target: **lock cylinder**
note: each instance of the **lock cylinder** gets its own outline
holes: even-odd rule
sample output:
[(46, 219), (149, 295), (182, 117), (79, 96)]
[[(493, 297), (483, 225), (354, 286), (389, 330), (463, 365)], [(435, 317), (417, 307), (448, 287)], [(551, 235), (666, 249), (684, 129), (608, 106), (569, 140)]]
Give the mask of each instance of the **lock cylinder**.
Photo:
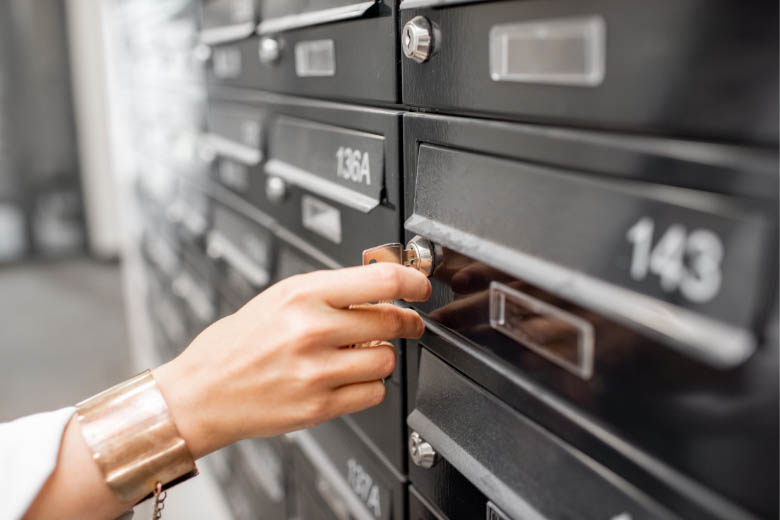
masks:
[(405, 25), (402, 31), (401, 40), (401, 44), (404, 55), (408, 58), (418, 63), (422, 63), (428, 60), (433, 53), (434, 49), (434, 39), (433, 28), (429, 20), (422, 16), (416, 16)]
[(440, 248), (437, 256), (437, 246), (429, 240), (421, 236), (417, 235), (407, 243), (405, 259), (404, 264), (415, 268), (427, 276), (431, 276), (441, 255)]
[(363, 251), (363, 265), (378, 262), (391, 262), (414, 268), (418, 270), (427, 276), (431, 276), (435, 270), (442, 257), (442, 248), (424, 237), (418, 235), (409, 241), (405, 247), (399, 243), (387, 244)]

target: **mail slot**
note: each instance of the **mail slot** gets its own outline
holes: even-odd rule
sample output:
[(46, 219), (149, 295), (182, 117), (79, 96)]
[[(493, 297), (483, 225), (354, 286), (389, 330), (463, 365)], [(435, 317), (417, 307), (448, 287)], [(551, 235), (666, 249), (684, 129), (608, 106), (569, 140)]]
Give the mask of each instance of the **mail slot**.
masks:
[(229, 45), (214, 47), (211, 58), (210, 76), (213, 83), (323, 98), (393, 103), (398, 101), (396, 16), (393, 2), (329, 2), (273, 2), (263, 6), (263, 18), (258, 27), (259, 36)]
[[(253, 206), (247, 210), (266, 223), (282, 241), (290, 242), (293, 247), (304, 250), (328, 268), (358, 264), (363, 248), (379, 239), (398, 243), (400, 235), (400, 164), (398, 151), (400, 134), (400, 113), (396, 111), (343, 105), (271, 94), (214, 88), (210, 94), (219, 106), (236, 114), (263, 113), (262, 133), (265, 143), (259, 168), (242, 166), (238, 176), (248, 174), (249, 190), (243, 192), (227, 188)], [(212, 128), (218, 126), (215, 118), (210, 116)]]
[[(572, 432), (572, 425), (550, 419), (550, 402), (531, 407), (525, 397), (544, 401), (547, 394), (563, 401), (561, 415), (582, 414), (581, 426), (612, 447), (632, 445), (675, 471), (723, 494), (728, 500), (768, 516), (775, 511), (771, 487), (762, 484), (776, 473), (764, 454), (775, 453), (776, 419), (776, 379), (761, 368), (777, 358), (777, 345), (763, 317), (777, 294), (765, 285), (768, 267), (776, 263), (775, 191), (763, 164), (776, 164), (776, 157), (728, 147), (728, 154), (690, 142), (666, 141), (662, 148), (652, 139), (631, 138), (630, 148), (616, 136), (595, 136), (587, 133), (428, 115), (409, 115), (404, 118), (406, 167), (405, 197), (407, 242), (418, 235), (442, 250), (433, 255), (431, 301), (414, 305), (426, 314), (431, 337), (425, 343), (436, 354), (507, 401), (511, 401), (510, 383), (495, 381), (496, 374), (483, 373), (474, 359), (480, 359), (525, 385), (512, 406), (590, 455), (601, 452)], [(677, 251), (681, 275), (693, 272), (705, 241), (720, 260), (716, 283), (707, 292), (673, 287), (662, 260), (664, 251)], [(765, 403), (755, 415), (746, 405), (716, 412), (706, 404), (727, 394), (744, 403), (758, 401)], [(647, 265), (636, 260), (640, 234), (647, 242)], [(739, 432), (724, 433), (726, 423), (743, 425)], [(597, 282), (579, 293), (576, 286), (585, 279)], [(760, 416), (773, 418), (761, 427), (755, 420)], [(721, 185), (712, 180), (720, 175), (730, 180)], [(681, 172), (670, 186), (669, 171)], [(766, 183), (764, 193), (748, 186)], [(749, 482), (734, 475), (752, 474)], [(699, 244), (690, 248), (691, 233)], [(414, 368), (406, 368), (411, 383)], [(636, 485), (653, 489), (657, 483)]]
[(449, 519), (484, 518), (519, 519), (570, 518), (595, 519), (624, 517), (633, 519), (670, 518), (673, 514), (617, 475), (530, 421), (426, 350), (420, 352), (415, 404), (407, 420), (411, 433), (428, 445), (435, 458), (429, 468), (410, 463), (410, 478), (416, 491)]
[(331, 518), (337, 520), (384, 520), (404, 518), (405, 485), (401, 477), (375, 456), (347, 426), (338, 419), (320, 425), (312, 429), (293, 433), (290, 437), (295, 447), (293, 451), (293, 462), (297, 511), (301, 518)]
[[(775, 185), (767, 172), (777, 164), (777, 156), (745, 155), (743, 163), (717, 163), (717, 154), (696, 162), (693, 154), (670, 157), (672, 147), (660, 148), (651, 140), (632, 139), (632, 153), (609, 155), (609, 148), (622, 145), (617, 139), (602, 147), (596, 136), (539, 131), (531, 127), (479, 123), (475, 121), (406, 115), (406, 231), (463, 254), (623, 322), (664, 341), (674, 348), (714, 366), (733, 367), (748, 359), (757, 346), (755, 323), (770, 297), (762, 282), (774, 258), (775, 210), (766, 196), (752, 191), (750, 199), (665, 185), (665, 162), (676, 171), (693, 170), (675, 183), (694, 187), (706, 170), (728, 175), (734, 185), (766, 182), (766, 189)], [(739, 151), (723, 151), (722, 157), (739, 157)], [(678, 142), (680, 153), (688, 145)]]
[(271, 283), (273, 273), (274, 243), (271, 232), (235, 211), (223, 205), (217, 205), (214, 209), (213, 225), (206, 239), (207, 254), (219, 264), (220, 291), (239, 306), (245, 303), (255, 296)]
[(263, 188), (258, 181), (258, 170), (264, 157), (265, 141), (265, 113), (250, 106), (233, 103), (212, 103), (207, 112), (208, 132), (201, 141), (202, 153), (212, 157), (212, 177), (216, 182), (248, 200), (255, 200)]
[(318, 0), (313, 2), (278, 0), (269, 0), (261, 3), (260, 9), (262, 20), (257, 28), (260, 35), (276, 33), (290, 29), (318, 25), (330, 22), (360, 18), (369, 14), (376, 5), (384, 2), (373, 0)]
[[(400, 240), (400, 164), (399, 159), (400, 115), (397, 111), (356, 107), (264, 94), (240, 94), (234, 91), (226, 92), (224, 96), (266, 114), (265, 134), (267, 143), (261, 169), (253, 178), (263, 187), (261, 194), (245, 198), (279, 228), (278, 235), (284, 240), (291, 240), (295, 248), (308, 250), (328, 267), (356, 265), (365, 246), (377, 241), (396, 242)], [(213, 96), (223, 95), (215, 90)]]
[(201, 22), (200, 41), (206, 44), (212, 44), (242, 39), (254, 33), (257, 15), (256, 11), (255, 0), (204, 0), (201, 4)]
[[(402, 58), (402, 96), (404, 104), (465, 113), (488, 113), (500, 117), (581, 126), (635, 130), (658, 133), (773, 143), (778, 137), (777, 3), (735, 4), (731, 2), (694, 0), (656, 4), (607, 0), (543, 3), (519, 1), (501, 2), (468, 2), (441, 0), (405, 0), (400, 3), (400, 44), (408, 58)], [(410, 40), (410, 48), (404, 48), (404, 32), (410, 23), (420, 30), (425, 38)], [(410, 56), (424, 56), (422, 64)]]

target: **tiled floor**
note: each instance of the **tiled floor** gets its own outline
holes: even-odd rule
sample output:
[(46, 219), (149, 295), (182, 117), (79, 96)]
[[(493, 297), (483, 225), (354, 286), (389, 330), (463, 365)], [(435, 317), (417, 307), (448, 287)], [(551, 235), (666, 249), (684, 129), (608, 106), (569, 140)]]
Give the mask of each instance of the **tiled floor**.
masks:
[(73, 404), (133, 374), (125, 324), (119, 265), (100, 263), (86, 259), (56, 261), (0, 267), (0, 421), (35, 412), (53, 409)]

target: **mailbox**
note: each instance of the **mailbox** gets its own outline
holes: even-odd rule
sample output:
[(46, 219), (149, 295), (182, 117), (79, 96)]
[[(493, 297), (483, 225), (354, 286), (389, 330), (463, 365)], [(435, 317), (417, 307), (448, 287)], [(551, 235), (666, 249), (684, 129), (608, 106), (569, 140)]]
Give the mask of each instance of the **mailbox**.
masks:
[(771, 3), (736, 4), (726, 1), (687, 0), (678, 2), (652, 3), (605, 0), (544, 3), (517, 1), (469, 2), (433, 0), (403, 0), (400, 4), (399, 44), (402, 48), (402, 97), (405, 104), (452, 112), (489, 114), (494, 117), (678, 135), (760, 142), (769, 145), (778, 138), (778, 116), (777, 4)]
[[(778, 157), (750, 148), (721, 155), (676, 154), (695, 142), (666, 142), (662, 148), (634, 137), (628, 157), (618, 135), (603, 140), (587, 133), (419, 114), (404, 116), (406, 246), (399, 246), (400, 261), (429, 272), (434, 286), (431, 301), (415, 305), (427, 315), (429, 332), (423, 341), (432, 352), (509, 405), (642, 490), (648, 490), (665, 507), (682, 516), (722, 518), (742, 508), (770, 517), (776, 509), (773, 489), (776, 482), (777, 378), (764, 368), (777, 357), (777, 345), (766, 337), (765, 309), (770, 308), (775, 294), (764, 285), (770, 265), (776, 265), (776, 177), (769, 174)], [(421, 367), (407, 367), (408, 384), (431, 385), (430, 378)], [(416, 429), (422, 419), (410, 401), (408, 425), (427, 441), (425, 432)], [(718, 490), (719, 496), (705, 500), (692, 488)], [(760, 413), (747, 406), (729, 406), (726, 402), (762, 402)], [(410, 467), (411, 482), (423, 493), (419, 471)], [(459, 418), (470, 414), (467, 400), (457, 400)], [(722, 186), (705, 172), (721, 171), (728, 180)], [(489, 435), (496, 439), (512, 428), (506, 424)], [(650, 510), (630, 517), (666, 517)], [(490, 420), (499, 425), (505, 414), (496, 410)], [(664, 163), (682, 174), (670, 180)], [(669, 472), (660, 476), (653, 464), (662, 464)], [(506, 512), (499, 499), (479, 490)], [(451, 462), (466, 454), (455, 450)], [(411, 349), (406, 360), (414, 363), (415, 353)], [(567, 491), (555, 496), (561, 505)], [(738, 432), (725, 424), (741, 424)], [(543, 492), (527, 492), (532, 500)], [(521, 455), (515, 465), (527, 466)]]
[(399, 97), (396, 70), (398, 52), (395, 33), (396, 15), (395, 4), (391, 1), (328, 1), (324, 2), (273, 2), (262, 6), (263, 18), (257, 29), (257, 36), (242, 40), (214, 46), (210, 53), (209, 80), (212, 85), (224, 85), (314, 97), (387, 104), (397, 102)]

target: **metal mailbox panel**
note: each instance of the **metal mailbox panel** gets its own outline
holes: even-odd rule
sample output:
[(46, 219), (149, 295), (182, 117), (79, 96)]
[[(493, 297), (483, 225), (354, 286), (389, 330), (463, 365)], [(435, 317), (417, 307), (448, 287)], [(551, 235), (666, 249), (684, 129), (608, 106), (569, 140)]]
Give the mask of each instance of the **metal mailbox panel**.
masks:
[(254, 33), (256, 24), (257, 12), (256, 0), (203, 0), (201, 4), (200, 21), (201, 19), (200, 41), (208, 44), (229, 41), (244, 38)]
[(405, 518), (406, 485), (390, 468), (375, 456), (341, 420), (333, 420), (306, 431), (290, 435), (299, 451), (294, 463), (297, 490), (307, 490), (333, 514), (333, 518), (342, 519), (346, 518), (387, 520)]
[(608, 128), (637, 130), (672, 135), (704, 136), (775, 144), (778, 137), (778, 36), (775, 22), (779, 8), (776, 3), (736, 4), (732, 2), (696, 0), (648, 3), (604, 0), (545, 3), (520, 1), (480, 3), (447, 7), (402, 10), (400, 27), (416, 16), (425, 16), (433, 26), (433, 53), (424, 64), (402, 59), (403, 103), (453, 112), (490, 113), (505, 117)]
[[(286, 31), (281, 33), (248, 39), (238, 43), (214, 48), (208, 75), (212, 83), (322, 98), (391, 103), (398, 101), (397, 52), (394, 11), (388, 6), (379, 4), (373, 9), (375, 16)], [(273, 59), (267, 57), (268, 51), (262, 51), (270, 45), (275, 49)]]
[(312, 26), (335, 21), (363, 17), (382, 1), (372, 0), (318, 0), (314, 1), (298, 0), (267, 0), (262, 2), (260, 8), (262, 20), (258, 28), (258, 33), (262, 35), (272, 33), (276, 33), (293, 28)]
[(277, 220), (280, 224), (341, 265), (358, 265), (366, 245), (377, 241), (396, 242), (400, 240), (400, 116), (398, 112), (336, 105), (303, 103), (275, 104), (273, 118), (269, 121), (268, 154), (263, 170), (265, 184), (272, 178), (282, 179), (286, 187), (285, 197), (273, 198), (267, 191), (257, 205)]
[[(776, 361), (778, 354), (776, 339), (764, 346), (739, 370), (715, 371), (687, 360), (594, 313), (560, 300), (548, 300), (593, 322), (596, 339), (593, 376), (584, 380), (489, 327), (486, 291), (478, 291), (450, 300), (446, 293), (452, 289), (434, 280), (434, 301), (424, 309), (430, 318), (446, 322), (447, 328), (429, 320), (424, 344), (505, 402), (621, 476), (683, 517), (708, 518), (751, 517), (747, 510), (762, 517), (776, 516), (778, 414)], [(415, 409), (415, 384), (422, 384), (416, 344), (407, 344), (408, 410)], [(459, 415), (469, 413), (466, 400)]]
[[(625, 474), (655, 474), (630, 478), (690, 516), (704, 515), (700, 510), (687, 509), (689, 500), (665, 496), (700, 486), (697, 482), (658, 484), (667, 478), (651, 469), (655, 463), (666, 468), (668, 475), (688, 475), (744, 507), (771, 516), (777, 512), (772, 490), (776, 487), (777, 385), (777, 343), (763, 323), (778, 296), (766, 283), (776, 258), (774, 198), (771, 177), (737, 160), (739, 153), (715, 154), (731, 161), (731, 166), (691, 160), (670, 159), (635, 141), (631, 155), (613, 139), (589, 139), (585, 133), (576, 138), (565, 131), (443, 117), (405, 115), (407, 240), (418, 233), (445, 246), (442, 263), (432, 277), (433, 295), (429, 302), (415, 305), (429, 316), (429, 329), (458, 333), (455, 340), (429, 342), (432, 349), (482, 384), (495, 376), (481, 376), (463, 350), (489, 358), (528, 387), (519, 392), (514, 406), (588, 454), (610, 451), (612, 455), (597, 458)], [(594, 293), (599, 299), (578, 298), (572, 291), (582, 273), (596, 273), (610, 287), (622, 282), (609, 270), (631, 269), (630, 249), (621, 262), (599, 261), (587, 251), (615, 251), (626, 244), (628, 228), (610, 237), (584, 239), (589, 217), (574, 210), (581, 207), (615, 209), (629, 192), (644, 198), (659, 193), (657, 184), (648, 182), (668, 165), (682, 173), (676, 183), (698, 188), (721, 175), (729, 179), (743, 209), (749, 205), (746, 232), (724, 242), (725, 250), (747, 238), (753, 243), (733, 252), (731, 278), (737, 285), (724, 308), (707, 309), (708, 323), (739, 327), (753, 339), (745, 351), (715, 334), (707, 343), (700, 340), (714, 329), (688, 336), (652, 333), (646, 326), (607, 311), (617, 302), (607, 293)], [(493, 298), (496, 289), (512, 303), (515, 318), (548, 327), (559, 322), (522, 308), (517, 291), (587, 322), (593, 329), (590, 370), (571, 370), (557, 359), (563, 346), (551, 333), (547, 356), (530, 347), (521, 327), (507, 328), (495, 320), (501, 299)], [(660, 193), (677, 194), (672, 198), (658, 197), (655, 202), (673, 205), (658, 214), (663, 218), (685, 216), (680, 225), (689, 229), (713, 225), (741, 214), (715, 205), (693, 207), (707, 218), (690, 220), (681, 210), (703, 192), (662, 187)], [(672, 306), (658, 316), (658, 325), (688, 327), (686, 312), (692, 308), (680, 298), (664, 300), (663, 288), (653, 299)], [(557, 248), (565, 255), (573, 251), (570, 274), (551, 284), (544, 283), (551, 252)], [(627, 179), (643, 179), (639, 192), (619, 190), (604, 198), (592, 198), (587, 186), (623, 186)], [(511, 261), (521, 249), (539, 270), (519, 271)], [(612, 211), (600, 219), (596, 231), (610, 229), (626, 215)], [(543, 197), (544, 187), (575, 167), (580, 171)], [(509, 402), (513, 396), (506, 383), (498, 383), (490, 390)], [(735, 201), (724, 182), (714, 200)], [(644, 300), (623, 300), (623, 311), (637, 311)], [(529, 167), (545, 174), (520, 187)], [(653, 207), (636, 200), (623, 210), (643, 212)], [(747, 186), (768, 181), (767, 197)], [(575, 427), (555, 414), (563, 415), (580, 417)], [(598, 448), (583, 439), (591, 435), (598, 438)], [(735, 514), (727, 502), (720, 516)], [(715, 504), (719, 500), (705, 493), (704, 502)], [(487, 161), (471, 162), (472, 151)], [(414, 368), (407, 369), (407, 380), (414, 382)], [(741, 297), (743, 307), (726, 308)], [(462, 174), (465, 183), (447, 181)], [(524, 211), (535, 208), (541, 212), (520, 216)], [(426, 216), (435, 224), (420, 226)], [(646, 291), (640, 284), (632, 292)], [(419, 184), (420, 176), (433, 175)]]
[(249, 170), (253, 186), (262, 188), (241, 196), (261, 213), (268, 226), (277, 227), (283, 239), (292, 239), (297, 249), (305, 249), (327, 267), (359, 265), (365, 247), (379, 241), (400, 242), (400, 134), (401, 114), (397, 111), (360, 107), (239, 90), (214, 88), (210, 94), (213, 100), (230, 100), (232, 107), (250, 107), (265, 114), (264, 134), (266, 143), (260, 170)]
[(431, 504), (425, 500), (413, 486), (409, 486), (409, 518), (415, 520), (444, 520), (446, 517), (440, 512), (435, 510)]
[(237, 305), (243, 305), (270, 284), (273, 274), (274, 242), (272, 233), (268, 230), (235, 211), (223, 205), (214, 205), (213, 225), (206, 238), (207, 254), (213, 259), (219, 262), (219, 282), (221, 292), (236, 301)]
[(500, 517), (529, 519), (562, 518), (598, 519), (625, 516), (633, 519), (674, 518), (671, 513), (586, 455), (565, 444), (463, 376), (425, 349), (420, 354), (418, 383), (414, 408), (407, 419), (408, 425), (437, 451), (436, 460), (430, 469), (410, 464), (410, 478), (416, 490), (451, 519), (490, 517), (490, 512)]
[(525, 127), (461, 119), (405, 115), (406, 199), (406, 229), (574, 301), (597, 310), (666, 341), (671, 346), (717, 367), (737, 366), (755, 350), (756, 320), (760, 319), (771, 295), (764, 285), (775, 257), (776, 203), (751, 192), (752, 197), (734, 197), (667, 186), (654, 182), (658, 164), (671, 163), (674, 170), (692, 170), (678, 184), (707, 185), (708, 174), (728, 175), (733, 187), (747, 186), (755, 180), (769, 188), (776, 182), (768, 172), (777, 167), (777, 156), (769, 156), (757, 171), (749, 155), (740, 163), (744, 150), (723, 150), (720, 164), (716, 155), (701, 161), (664, 156), (666, 149), (685, 149), (686, 143), (633, 142), (631, 152), (590, 160), (620, 145), (603, 145), (586, 134), (574, 135)]
[(208, 132), (203, 140), (203, 154), (212, 158), (212, 180), (248, 200), (256, 199), (263, 188), (258, 179), (258, 171), (264, 157), (265, 145), (265, 124), (266, 114), (249, 106), (233, 103), (215, 102), (209, 104), (207, 115)]

